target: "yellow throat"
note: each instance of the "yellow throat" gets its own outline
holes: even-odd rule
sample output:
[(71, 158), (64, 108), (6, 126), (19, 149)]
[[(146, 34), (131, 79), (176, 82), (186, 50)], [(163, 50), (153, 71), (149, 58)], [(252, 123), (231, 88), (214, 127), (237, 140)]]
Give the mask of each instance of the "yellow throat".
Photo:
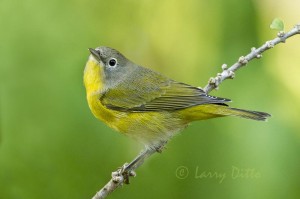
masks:
[(112, 122), (115, 118), (115, 117), (112, 111), (103, 106), (100, 101), (100, 98), (104, 90), (104, 73), (101, 65), (99, 65), (99, 62), (95, 60), (92, 56), (90, 56), (88, 61), (86, 64), (84, 72), (84, 83), (86, 90), (87, 99), (89, 107), (96, 118), (97, 118), (108, 124), (108, 125), (114, 128), (116, 127), (110, 125), (109, 124), (108, 121)]
[(99, 61), (98, 63), (92, 56), (90, 56), (87, 63), (86, 64), (84, 72), (84, 83), (86, 90), (87, 96), (98, 94), (100, 94), (101, 90), (102, 92), (104, 88), (103, 82), (104, 83), (103, 73), (102, 66), (99, 65)]

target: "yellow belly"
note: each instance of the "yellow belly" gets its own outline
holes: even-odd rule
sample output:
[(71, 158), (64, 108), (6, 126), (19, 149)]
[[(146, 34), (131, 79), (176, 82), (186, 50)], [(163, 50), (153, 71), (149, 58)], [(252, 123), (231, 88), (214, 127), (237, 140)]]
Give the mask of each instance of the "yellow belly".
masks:
[(99, 101), (99, 96), (96, 95), (92, 96), (87, 96), (88, 103), (91, 110), (95, 117), (102, 121), (112, 128), (148, 146), (152, 147), (159, 146), (162, 142), (166, 142), (168, 140), (175, 134), (187, 126), (187, 123), (177, 117), (177, 113), (161, 112), (135, 112), (131, 113), (127, 112), (116, 111), (109, 109), (102, 105), (100, 99)]

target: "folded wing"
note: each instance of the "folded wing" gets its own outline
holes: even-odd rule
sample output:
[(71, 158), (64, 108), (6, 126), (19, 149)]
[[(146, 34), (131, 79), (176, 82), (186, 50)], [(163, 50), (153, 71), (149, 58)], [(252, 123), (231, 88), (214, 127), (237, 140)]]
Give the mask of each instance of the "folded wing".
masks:
[(144, 68), (139, 68), (139, 70), (130, 75), (130, 78), (126, 78), (113, 88), (107, 90), (105, 94), (100, 99), (103, 105), (110, 109), (129, 112), (138, 112), (161, 111), (173, 111), (203, 104), (217, 104), (226, 105), (225, 102), (229, 102), (229, 99), (220, 98), (207, 95), (202, 89), (171, 80), (157, 73)]

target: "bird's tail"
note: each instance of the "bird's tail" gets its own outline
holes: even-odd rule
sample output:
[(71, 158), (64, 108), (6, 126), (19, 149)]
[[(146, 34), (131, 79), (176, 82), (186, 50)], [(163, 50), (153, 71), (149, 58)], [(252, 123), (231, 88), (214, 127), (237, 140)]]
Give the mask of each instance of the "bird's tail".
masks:
[(268, 117), (272, 116), (271, 115), (267, 113), (263, 112), (246, 110), (234, 108), (232, 108), (224, 104), (208, 104), (206, 105), (202, 105), (190, 108), (182, 111), (183, 116), (189, 121), (203, 120), (217, 117), (230, 116), (235, 116), (244, 118), (249, 119), (261, 121), (266, 121)]
[(226, 107), (227, 109), (228, 110), (224, 112), (225, 114), (223, 115), (228, 115), (241, 117), (243, 118), (256, 120), (261, 121), (266, 121), (268, 117), (272, 116), (271, 115), (267, 113), (263, 112), (255, 111), (246, 110), (234, 108)]

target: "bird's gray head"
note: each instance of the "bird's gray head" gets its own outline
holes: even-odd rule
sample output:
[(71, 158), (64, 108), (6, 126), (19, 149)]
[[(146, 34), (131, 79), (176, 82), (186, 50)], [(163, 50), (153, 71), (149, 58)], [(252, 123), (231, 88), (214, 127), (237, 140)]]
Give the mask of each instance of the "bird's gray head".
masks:
[(134, 70), (137, 66), (116, 50), (108, 47), (102, 46), (94, 49), (92, 48), (88, 48), (91, 53), (90, 59), (94, 59), (98, 62), (100, 67), (102, 68), (104, 75), (105, 83), (108, 88), (113, 86), (117, 84), (127, 76), (130, 72)]
[(116, 50), (108, 47), (101, 46), (94, 49), (93, 48), (89, 48), (89, 50), (91, 53), (92, 57), (96, 59), (106, 70), (115, 70), (119, 67), (121, 67), (127, 64), (127, 59), (120, 53)]

